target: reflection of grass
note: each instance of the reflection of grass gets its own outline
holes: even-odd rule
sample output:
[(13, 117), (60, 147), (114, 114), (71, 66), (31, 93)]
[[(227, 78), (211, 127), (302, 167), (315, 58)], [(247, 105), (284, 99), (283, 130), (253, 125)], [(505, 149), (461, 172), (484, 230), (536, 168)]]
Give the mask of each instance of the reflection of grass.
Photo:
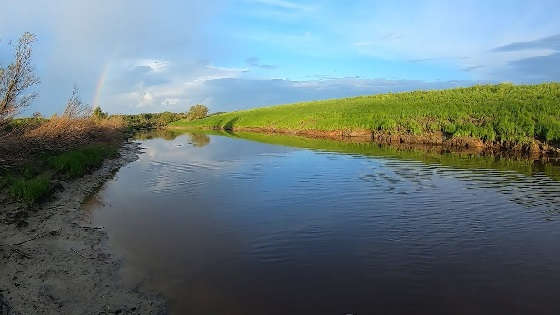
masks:
[(135, 139), (140, 140), (147, 140), (155, 138), (162, 138), (166, 140), (173, 140), (179, 136), (184, 135), (188, 135), (193, 145), (197, 147), (203, 147), (210, 143), (210, 139), (208, 136), (206, 131), (202, 132), (199, 130), (188, 131), (184, 129), (158, 129), (156, 130), (152, 130), (139, 132), (135, 134)]
[(230, 129), (239, 128), (268, 128), (292, 130), (318, 130), (322, 131), (337, 130), (375, 130), (418, 135), (437, 132), (442, 132), (449, 137), (472, 137), (487, 141), (516, 141), (525, 142), (538, 139), (554, 143), (560, 143), (560, 116), (558, 108), (560, 101), (560, 83), (548, 83), (536, 85), (519, 85), (503, 84), (435, 91), (421, 91), (393, 94), (387, 94), (301, 103), (259, 108), (216, 115), (201, 120), (187, 121), (183, 120), (172, 123), (171, 126)]
[[(313, 138), (282, 134), (271, 134), (248, 132), (232, 132), (216, 130), (205, 130), (203, 134), (222, 136), (245, 139), (264, 143), (326, 151), (348, 154), (358, 154), (366, 156), (389, 158), (404, 160), (419, 161), (428, 164), (434, 164), (463, 169), (492, 169), (516, 172), (527, 175), (531, 175), (540, 172), (555, 180), (560, 180), (560, 165), (556, 162), (544, 162), (521, 158), (507, 158), (495, 156), (487, 156), (468, 153), (454, 152), (441, 152), (441, 148), (436, 146), (429, 150), (430, 147), (418, 148), (397, 147), (389, 145), (382, 145), (371, 142), (356, 142), (340, 141), (322, 138)], [(174, 137), (184, 134), (191, 136), (202, 132), (198, 129), (171, 129)]]
[(492, 156), (485, 156), (463, 153), (448, 153), (432, 152), (421, 149), (403, 149), (392, 146), (375, 144), (371, 142), (350, 142), (285, 135), (274, 135), (258, 133), (241, 132), (235, 133), (228, 133), (224, 132), (218, 133), (213, 133), (231, 137), (236, 137), (271, 144), (281, 145), (350, 154), (357, 154), (375, 157), (393, 158), (403, 160), (410, 160), (422, 162), (426, 164), (436, 164), (451, 167), (465, 169), (491, 169), (513, 171), (526, 175), (530, 175), (540, 172), (555, 180), (560, 180), (560, 166), (550, 163), (545, 163), (521, 158), (519, 159), (503, 158)]

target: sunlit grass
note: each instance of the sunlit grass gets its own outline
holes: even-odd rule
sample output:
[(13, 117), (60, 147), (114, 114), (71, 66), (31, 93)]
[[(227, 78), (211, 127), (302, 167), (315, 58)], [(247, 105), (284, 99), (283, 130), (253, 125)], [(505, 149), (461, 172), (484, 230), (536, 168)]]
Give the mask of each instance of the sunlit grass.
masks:
[(74, 178), (82, 176), (89, 171), (100, 166), (106, 158), (116, 155), (117, 150), (114, 146), (104, 145), (93, 145), (87, 147), (72, 151), (67, 152), (48, 158), (48, 164), (50, 168), (59, 173), (67, 176), (71, 178)]
[(198, 120), (173, 122), (170, 126), (227, 129), (248, 127), (299, 130), (318, 130), (322, 131), (341, 130), (360, 130), (383, 131), (392, 133), (423, 134), (437, 132), (442, 132), (448, 137), (472, 137), (487, 141), (515, 141), (526, 142), (535, 139), (555, 143), (560, 142), (560, 83), (546, 83), (537, 85), (516, 85), (510, 84), (486, 85), (444, 90), (381, 94), (377, 95), (309, 102), (258, 108), (221, 114)]

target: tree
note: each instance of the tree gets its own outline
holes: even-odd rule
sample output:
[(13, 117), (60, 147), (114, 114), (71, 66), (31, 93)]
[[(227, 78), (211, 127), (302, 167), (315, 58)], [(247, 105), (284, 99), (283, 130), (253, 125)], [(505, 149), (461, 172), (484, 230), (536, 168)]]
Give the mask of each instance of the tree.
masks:
[(25, 94), (26, 90), (36, 85), (40, 82), (34, 71), (31, 61), (32, 51), (32, 44), (37, 37), (33, 34), (26, 32), (19, 39), (14, 48), (14, 61), (5, 67), (0, 67), (0, 125), (10, 120), (15, 115), (21, 112), (21, 110), (30, 104), (37, 95), (36, 93)]
[(208, 113), (208, 109), (207, 107), (203, 105), (197, 104), (198, 105), (191, 106), (187, 114), (187, 116), (190, 120), (199, 119), (207, 117)]
[(85, 118), (91, 116), (92, 110), (90, 106), (86, 104), (83, 104), (80, 98), (79, 93), (79, 89), (75, 86), (73, 89), (71, 97), (68, 99), (65, 110), (63, 116), (66, 118), (74, 119), (79, 118)]
[(104, 119), (108, 117), (108, 115), (105, 111), (104, 113), (100, 107), (101, 106), (97, 106), (93, 109), (92, 116), (95, 118), (99, 120)]

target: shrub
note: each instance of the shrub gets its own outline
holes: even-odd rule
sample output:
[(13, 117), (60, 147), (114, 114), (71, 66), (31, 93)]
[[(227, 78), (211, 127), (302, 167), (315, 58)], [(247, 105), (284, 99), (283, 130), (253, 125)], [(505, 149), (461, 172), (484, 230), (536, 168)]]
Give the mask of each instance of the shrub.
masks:
[(127, 115), (111, 116), (114, 117), (120, 117), (126, 126), (132, 129), (144, 129), (159, 128), (164, 127), (173, 122), (187, 117), (186, 114), (180, 113), (165, 112), (161, 113), (146, 113), (134, 115)]
[(206, 106), (198, 104), (198, 105), (191, 106), (187, 114), (187, 116), (190, 120), (201, 119), (207, 117), (208, 113), (208, 109)]
[(457, 130), (457, 126), (454, 123), (450, 122), (446, 122), (443, 127), (442, 131), (447, 134), (449, 135), (453, 135)]
[(102, 111), (102, 109), (98, 106), (97, 106), (93, 109), (92, 116), (92, 117), (99, 120), (105, 119), (109, 116), (108, 115), (107, 113)]

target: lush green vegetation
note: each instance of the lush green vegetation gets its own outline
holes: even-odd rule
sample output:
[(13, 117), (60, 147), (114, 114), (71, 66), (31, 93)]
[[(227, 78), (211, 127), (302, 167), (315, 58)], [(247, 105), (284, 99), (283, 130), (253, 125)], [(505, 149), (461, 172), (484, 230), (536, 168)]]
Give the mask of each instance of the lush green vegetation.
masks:
[(187, 118), (187, 114), (181, 113), (164, 112), (162, 113), (147, 113), (132, 115), (115, 115), (123, 118), (125, 125), (131, 129), (135, 130), (142, 129), (152, 129), (164, 127), (168, 125), (173, 122), (183, 119)]
[(44, 174), (43, 174), (36, 177), (28, 179), (24, 178), (20, 178), (12, 179), (9, 188), (9, 192), (11, 196), (28, 204), (31, 204), (40, 199), (49, 193), (50, 189), (49, 176)]
[(206, 106), (198, 104), (190, 107), (187, 113), (174, 113), (170, 112), (154, 113), (145, 113), (133, 115), (116, 115), (123, 118), (125, 125), (134, 130), (143, 129), (155, 129), (165, 127), (174, 122), (179, 120), (188, 121), (204, 118), (208, 116), (208, 109)]
[(188, 121), (182, 120), (172, 123), (171, 126), (186, 127), (231, 129), (238, 128), (269, 128), (291, 130), (317, 130), (321, 131), (342, 130), (361, 130), (384, 131), (390, 133), (404, 133), (418, 135), (442, 131), (446, 137), (472, 137), (487, 141), (531, 141), (535, 139), (555, 143), (560, 143), (560, 83), (546, 83), (537, 85), (516, 85), (510, 84), (486, 85), (444, 90), (381, 94), (377, 95), (309, 102), (259, 108), (216, 115), (199, 120)]
[(87, 147), (53, 156), (48, 158), (49, 167), (56, 172), (72, 178), (80, 177), (93, 169), (100, 167), (104, 160), (109, 157), (116, 155), (117, 150), (114, 146), (100, 145), (93, 145)]
[(57, 154), (43, 155), (29, 161), (24, 165), (18, 168), (0, 174), (0, 189), (6, 190), (11, 197), (30, 205), (46, 197), (51, 193), (53, 186), (51, 184), (52, 180), (59, 178), (63, 179), (79, 177), (99, 167), (105, 159), (117, 155), (117, 148), (115, 145), (103, 144), (96, 144), (86, 146), (82, 148)]

